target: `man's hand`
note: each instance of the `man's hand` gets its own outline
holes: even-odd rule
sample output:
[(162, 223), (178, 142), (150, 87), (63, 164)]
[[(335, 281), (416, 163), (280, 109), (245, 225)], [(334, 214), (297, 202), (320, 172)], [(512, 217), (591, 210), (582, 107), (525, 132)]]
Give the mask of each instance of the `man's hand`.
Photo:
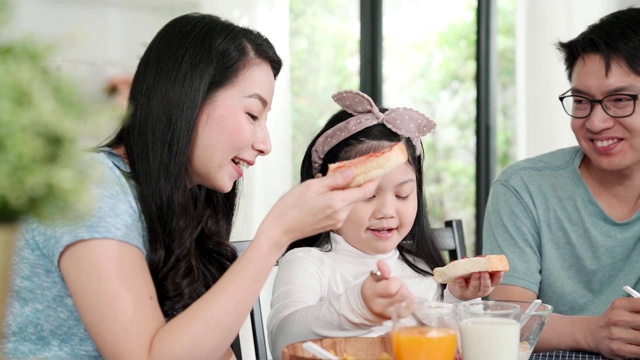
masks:
[(594, 322), (595, 327), (586, 333), (588, 344), (606, 357), (611, 359), (626, 358), (640, 358), (640, 299), (630, 298), (617, 298), (612, 303), (605, 313), (597, 317)]

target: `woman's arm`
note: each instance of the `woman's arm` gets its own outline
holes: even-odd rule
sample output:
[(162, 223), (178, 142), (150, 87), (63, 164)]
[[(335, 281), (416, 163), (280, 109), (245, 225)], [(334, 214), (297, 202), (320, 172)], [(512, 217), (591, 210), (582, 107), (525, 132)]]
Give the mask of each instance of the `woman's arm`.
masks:
[(291, 190), (280, 199), (265, 218), (251, 244), (218, 281), (214, 286), (184, 311), (166, 324), (160, 308), (151, 275), (144, 254), (133, 245), (110, 239), (94, 239), (77, 242), (67, 247), (60, 257), (60, 269), (81, 317), (98, 348), (104, 358), (130, 358), (134, 359), (161, 358), (218, 359), (228, 357), (230, 346), (251, 309), (274, 264), (292, 241), (323, 231), (339, 227), (355, 202), (369, 198), (377, 185), (376, 180), (357, 188), (341, 190), (353, 177), (354, 171), (348, 170), (322, 178), (310, 180)]
[[(269, 249), (258, 250), (259, 246), (250, 247), (212, 288), (182, 313), (169, 322), (165, 322), (156, 297), (156, 291), (143, 254), (137, 247), (115, 240), (102, 239), (78, 242), (68, 247), (61, 257), (60, 268), (83, 321), (104, 359), (117, 358), (145, 359), (150, 358), (188, 358), (229, 359), (230, 346), (255, 301), (268, 274), (279, 254)], [(271, 251), (273, 263), (266, 263)]]

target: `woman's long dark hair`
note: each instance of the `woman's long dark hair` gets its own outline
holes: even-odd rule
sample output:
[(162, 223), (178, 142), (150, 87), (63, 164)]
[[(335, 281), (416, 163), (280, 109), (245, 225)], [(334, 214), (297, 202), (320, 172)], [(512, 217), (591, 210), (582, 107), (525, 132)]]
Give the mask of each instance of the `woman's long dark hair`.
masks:
[(219, 90), (233, 82), (242, 70), (257, 60), (265, 61), (270, 64), (275, 78), (280, 72), (282, 62), (269, 40), (256, 31), (241, 27), (215, 16), (192, 13), (175, 18), (163, 27), (149, 45), (140, 61), (132, 83), (127, 118), (117, 134), (106, 145), (110, 147), (124, 146), (135, 183), (149, 238), (148, 261), (162, 311), (167, 319), (173, 318), (206, 292), (222, 275), (238, 255), (229, 242), (232, 223), (236, 209), (237, 189), (236, 183), (229, 193), (220, 193), (202, 186), (189, 187), (189, 161), (197, 118), (202, 105)]
[[(319, 173), (326, 175), (328, 168), (328, 164), (350, 159), (375, 151), (381, 150), (381, 144), (403, 141), (407, 148), (410, 163), (416, 175), (417, 197), (418, 204), (416, 217), (413, 225), (406, 237), (398, 246), (399, 253), (404, 262), (417, 273), (424, 275), (433, 275), (431, 269), (446, 265), (442, 252), (438, 249), (429, 221), (423, 185), (423, 156), (415, 154), (415, 147), (409, 139), (398, 134), (391, 130), (383, 124), (378, 124), (366, 128), (341, 141), (328, 151), (324, 158)], [(353, 115), (341, 109), (333, 115), (312, 141), (308, 147), (302, 161), (300, 174), (301, 182), (314, 177), (311, 156), (311, 150), (320, 136), (330, 129), (353, 116)], [(300, 247), (315, 247), (327, 249), (331, 246), (329, 232), (326, 232), (296, 241), (289, 246), (288, 250)], [(440, 286), (440, 297), (444, 287)], [(381, 108), (380, 112), (386, 112), (385, 108)], [(415, 262), (415, 258), (422, 260)], [(420, 262), (424, 262), (425, 268)]]

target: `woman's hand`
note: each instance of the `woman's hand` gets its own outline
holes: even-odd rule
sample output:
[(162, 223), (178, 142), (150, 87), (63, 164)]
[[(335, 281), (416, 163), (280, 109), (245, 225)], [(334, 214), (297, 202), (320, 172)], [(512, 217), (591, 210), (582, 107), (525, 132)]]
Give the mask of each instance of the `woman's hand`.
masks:
[(500, 271), (496, 272), (488, 272), (479, 272), (473, 273), (468, 277), (460, 277), (448, 284), (448, 288), (452, 295), (453, 295), (460, 300), (469, 300), (488, 296), (495, 287), (502, 281), (504, 273)]
[(367, 199), (373, 195), (378, 183), (377, 179), (354, 188), (346, 188), (355, 175), (355, 170), (351, 167), (331, 174), (324, 177), (308, 180), (295, 187), (282, 196), (269, 212), (260, 226), (256, 235), (256, 240), (265, 236), (273, 238), (278, 241), (283, 252), (291, 242), (309, 236), (341, 227), (354, 204)]
[(361, 294), (364, 302), (368, 309), (375, 315), (383, 319), (390, 319), (392, 315), (392, 310), (394, 305), (399, 303), (409, 301), (415, 296), (408, 288), (404, 282), (398, 277), (391, 277), (391, 271), (388, 264), (383, 260), (378, 260), (377, 266), (381, 277), (368, 276), (364, 281), (361, 288)]

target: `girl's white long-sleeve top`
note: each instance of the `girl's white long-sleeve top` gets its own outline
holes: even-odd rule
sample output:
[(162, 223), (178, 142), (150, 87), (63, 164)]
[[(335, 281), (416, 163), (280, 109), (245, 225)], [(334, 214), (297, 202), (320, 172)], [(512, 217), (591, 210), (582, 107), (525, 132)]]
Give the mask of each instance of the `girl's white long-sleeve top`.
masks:
[[(288, 252), (280, 259), (272, 293), (271, 308), (267, 324), (270, 347), (274, 359), (280, 359), (283, 348), (287, 345), (299, 341), (328, 337), (378, 336), (391, 331), (391, 321), (382, 319), (373, 314), (365, 305), (361, 296), (361, 287), (364, 280), (376, 266), (378, 260), (383, 259), (389, 264), (392, 276), (400, 277), (415, 296), (436, 300), (438, 292), (438, 285), (431, 276), (424, 276), (415, 272), (402, 260), (397, 249), (387, 254), (377, 255), (367, 254), (353, 247), (338, 235), (331, 233), (331, 251), (323, 251), (317, 248), (299, 248)], [(460, 302), (446, 289), (442, 300), (449, 303)]]

